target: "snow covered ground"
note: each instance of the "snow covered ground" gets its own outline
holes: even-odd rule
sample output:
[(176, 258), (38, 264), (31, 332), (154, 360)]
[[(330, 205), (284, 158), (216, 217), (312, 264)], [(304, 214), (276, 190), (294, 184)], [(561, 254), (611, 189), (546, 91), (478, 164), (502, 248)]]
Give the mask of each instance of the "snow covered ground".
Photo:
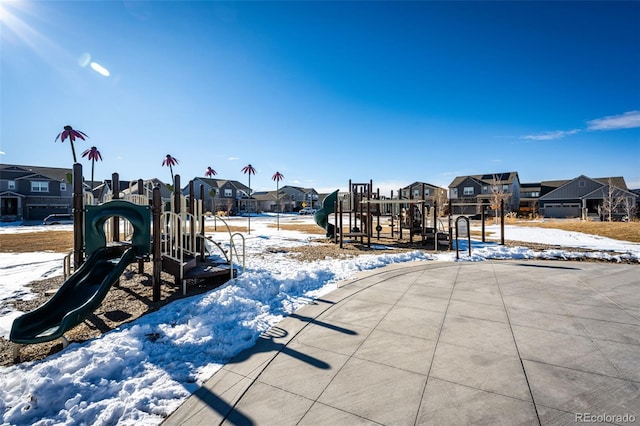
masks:
[[(124, 425), (157, 425), (229, 359), (243, 349), (252, 346), (260, 334), (302, 305), (335, 289), (338, 282), (352, 277), (359, 271), (375, 269), (392, 263), (415, 261), (456, 261), (455, 252), (432, 253), (418, 250), (407, 253), (366, 254), (351, 258), (322, 260), (303, 264), (282, 253), (271, 253), (263, 258), (254, 255), (273, 247), (313, 244), (310, 240), (323, 236), (321, 228), (316, 236), (267, 227), (276, 221), (274, 216), (251, 218), (252, 233), (245, 234), (248, 257), (245, 272), (229, 283), (211, 292), (180, 300), (91, 341), (71, 344), (64, 350), (41, 361), (0, 368), (0, 417), (2, 425), (59, 425), (63, 424)], [(494, 243), (472, 243), (472, 256), (461, 250), (461, 261), (481, 261), (487, 259), (573, 259), (589, 257), (615, 261), (626, 260), (640, 263), (640, 244), (625, 242), (560, 230), (512, 226), (505, 226), (506, 239), (590, 249), (597, 252), (554, 250), (539, 252), (522, 247), (504, 247)], [(7, 339), (13, 318), (21, 314), (7, 307), (7, 301), (31, 297), (24, 285), (32, 281), (62, 273), (62, 254), (40, 253), (0, 254), (0, 334)], [(6, 227), (0, 227), (0, 232), (42, 231), (44, 239), (50, 227)], [(313, 223), (312, 217), (283, 215), (280, 223)], [(229, 218), (234, 225), (246, 225), (247, 218)], [(211, 233), (214, 240), (225, 241), (224, 233)], [(486, 228), (498, 235), (499, 229)], [(56, 229), (71, 229), (64, 225)]]

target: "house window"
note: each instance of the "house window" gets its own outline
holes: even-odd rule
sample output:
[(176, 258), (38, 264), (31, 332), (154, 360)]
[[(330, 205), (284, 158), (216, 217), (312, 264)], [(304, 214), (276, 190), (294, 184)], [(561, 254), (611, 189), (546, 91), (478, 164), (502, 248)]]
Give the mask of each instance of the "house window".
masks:
[(472, 187), (464, 187), (463, 190), (463, 195), (474, 195), (474, 188)]
[(12, 180), (9, 180), (8, 183), (8, 189), (11, 190), (15, 190), (16, 188), (16, 182)]
[(34, 192), (49, 192), (49, 182), (37, 181), (32, 181), (31, 184), (31, 191)]
[(430, 194), (430, 193), (429, 189), (425, 189), (424, 194), (427, 198)]
[(232, 189), (228, 189), (228, 188), (224, 190), (224, 196), (227, 197), (232, 197)]
[(509, 186), (508, 184), (504, 184), (502, 188), (504, 192), (508, 192), (509, 190)]
[(579, 187), (584, 187), (586, 186), (586, 182), (584, 181), (579, 181)]
[(484, 194), (488, 193), (488, 186), (485, 185), (483, 188), (483, 193), (486, 193)]
[(60, 182), (60, 191), (63, 192), (67, 190), (67, 188), (66, 183), (62, 182), (61, 184)]
[(413, 195), (415, 199), (416, 198), (420, 196), (420, 191), (418, 189), (414, 189), (413, 191)]

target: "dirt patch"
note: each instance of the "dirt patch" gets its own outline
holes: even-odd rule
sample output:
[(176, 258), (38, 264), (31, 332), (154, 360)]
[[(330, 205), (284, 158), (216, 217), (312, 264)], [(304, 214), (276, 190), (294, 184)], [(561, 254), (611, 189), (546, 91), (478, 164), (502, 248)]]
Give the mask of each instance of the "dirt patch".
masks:
[[(161, 300), (157, 302), (152, 302), (152, 278), (150, 274), (151, 266), (146, 264), (147, 271), (141, 274), (137, 273), (137, 265), (131, 265), (121, 278), (119, 284), (111, 288), (101, 306), (82, 323), (66, 333), (65, 336), (69, 342), (82, 342), (114, 329), (123, 324), (132, 321), (165, 305), (183, 297), (182, 288), (176, 285), (172, 276), (162, 273)], [(62, 276), (29, 283), (28, 287), (35, 297), (26, 301), (22, 300), (10, 301), (8, 305), (23, 312), (31, 311), (47, 301), (63, 282)], [(29, 361), (42, 359), (61, 350), (63, 345), (58, 341), (22, 346), (20, 352), (20, 361)], [(187, 297), (208, 291), (222, 285), (227, 278), (202, 281), (196, 283), (189, 283)], [(0, 336), (0, 365), (8, 365), (13, 364), (13, 350), (14, 344)]]
[[(326, 231), (318, 225), (309, 223), (301, 223), (297, 224), (291, 223), (287, 223), (285, 224), (280, 224), (279, 227), (282, 230), (296, 231), (308, 234), (324, 234)], [(277, 224), (269, 224), (268, 226), (271, 228), (277, 228)]]
[(59, 253), (65, 253), (73, 251), (73, 231), (59, 230), (50, 230), (45, 233), (41, 232), (27, 232), (0, 234), (0, 252), (9, 253), (38, 252), (51, 251)]

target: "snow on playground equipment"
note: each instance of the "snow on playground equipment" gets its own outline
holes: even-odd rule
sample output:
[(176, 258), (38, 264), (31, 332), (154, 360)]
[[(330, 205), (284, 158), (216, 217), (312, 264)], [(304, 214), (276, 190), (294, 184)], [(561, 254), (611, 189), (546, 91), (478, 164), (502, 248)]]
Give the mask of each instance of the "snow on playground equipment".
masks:
[[(244, 271), (244, 237), (240, 234), (230, 234), (229, 256), (220, 245), (206, 237), (202, 209), (203, 190), (198, 201), (193, 198), (193, 184), (190, 185), (190, 211), (186, 211), (180, 193), (174, 194), (173, 211), (164, 212), (159, 187), (154, 187), (151, 207), (148, 197), (140, 196), (127, 199), (119, 199), (119, 192), (115, 191), (110, 201), (93, 206), (93, 198), (84, 196), (82, 185), (82, 166), (76, 162), (73, 169), (74, 201), (74, 251), (65, 258), (65, 275), (63, 284), (50, 300), (34, 310), (24, 314), (13, 321), (9, 339), (16, 344), (14, 348), (14, 359), (19, 359), (19, 345), (45, 342), (60, 339), (64, 347), (67, 343), (64, 333), (82, 322), (101, 304), (109, 290), (119, 279), (128, 266), (137, 260), (140, 274), (144, 269), (144, 263), (153, 259), (153, 270), (152, 281), (154, 302), (160, 300), (161, 270), (173, 273), (177, 284), (181, 284), (186, 295), (186, 279), (196, 280), (229, 274), (230, 278), (234, 277), (233, 257), (241, 261)], [(210, 256), (205, 247), (207, 241), (220, 249), (225, 261)], [(120, 242), (119, 222), (122, 217), (131, 228), (131, 232), (125, 232), (126, 242)], [(242, 238), (242, 260), (240, 258), (235, 240), (238, 235)], [(119, 187), (118, 176), (114, 173), (114, 189)], [(179, 188), (179, 176), (175, 177), (174, 188)], [(138, 180), (138, 189), (142, 193), (142, 181)], [(71, 275), (71, 255), (73, 259), (74, 271)]]

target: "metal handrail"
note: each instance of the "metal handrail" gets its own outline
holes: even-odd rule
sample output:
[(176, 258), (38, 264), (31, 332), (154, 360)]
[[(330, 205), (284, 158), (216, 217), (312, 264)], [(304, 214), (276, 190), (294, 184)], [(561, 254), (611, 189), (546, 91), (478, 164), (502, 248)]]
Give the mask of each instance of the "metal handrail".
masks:
[[(233, 255), (235, 254), (236, 258), (238, 262), (242, 261), (242, 272), (244, 272), (245, 268), (246, 249), (245, 238), (243, 234), (239, 233), (232, 233), (228, 223), (221, 217), (216, 217), (215, 220), (219, 220), (223, 222), (229, 235), (229, 245), (230, 243), (229, 252), (229, 258), (226, 259), (230, 262), (231, 270), (231, 276), (233, 279)], [(242, 238), (242, 259), (238, 253), (237, 247), (234, 241), (234, 237), (237, 235)]]
[[(239, 233), (235, 233), (231, 235), (230, 244), (230, 252), (235, 252), (237, 260), (241, 260), (237, 252), (236, 244), (234, 243), (233, 238), (236, 236), (240, 236), (242, 239), (242, 272), (244, 273), (245, 269), (246, 249), (245, 238), (243, 234)], [(231, 276), (233, 279), (233, 273), (232, 271)], [(232, 259), (233, 255), (231, 255)]]
[(73, 251), (70, 252), (64, 256), (63, 261), (63, 280), (66, 280), (71, 274), (71, 259), (73, 255)]

